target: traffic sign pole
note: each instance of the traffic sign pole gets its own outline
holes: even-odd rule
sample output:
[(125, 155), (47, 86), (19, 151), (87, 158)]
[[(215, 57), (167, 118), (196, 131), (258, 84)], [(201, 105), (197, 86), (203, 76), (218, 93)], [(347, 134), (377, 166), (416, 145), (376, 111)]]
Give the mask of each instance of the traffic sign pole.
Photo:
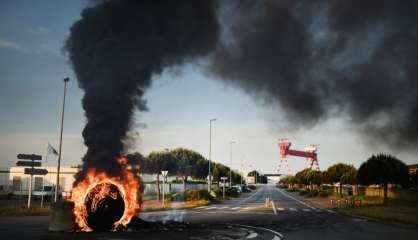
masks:
[(162, 193), (163, 191), (162, 205), (164, 208), (165, 200), (165, 181), (168, 171), (161, 171), (161, 173), (163, 176), (163, 186)]
[(28, 204), (27, 205), (29, 209), (31, 205), (32, 186), (32, 177), (33, 179), (32, 175), (33, 176), (31, 173), (30, 177), (29, 186), (28, 200)]
[(42, 156), (41, 155), (29, 154), (18, 154), (16, 158), (26, 160), (32, 160), (30, 161), (19, 161), (15, 164), (18, 166), (26, 166), (31, 168), (25, 168), (24, 170), (24, 174), (30, 175), (28, 193), (28, 200), (27, 207), (30, 208), (31, 206), (32, 187), (33, 175), (45, 175), (49, 172), (45, 169), (36, 169), (33, 167), (37, 166), (41, 166), (41, 162), (34, 162), (37, 161), (42, 160)]

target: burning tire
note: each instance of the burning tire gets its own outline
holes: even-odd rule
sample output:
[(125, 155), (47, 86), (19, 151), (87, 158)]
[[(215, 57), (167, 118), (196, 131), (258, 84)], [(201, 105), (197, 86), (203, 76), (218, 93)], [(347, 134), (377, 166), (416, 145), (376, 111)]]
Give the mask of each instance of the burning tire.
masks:
[(99, 183), (90, 190), (86, 196), (84, 201), (85, 209), (85, 214), (84, 218), (85, 222), (92, 230), (97, 231), (107, 231), (113, 229), (116, 222), (120, 220), (124, 214), (125, 208), (124, 196), (120, 190), (116, 185), (109, 183)]

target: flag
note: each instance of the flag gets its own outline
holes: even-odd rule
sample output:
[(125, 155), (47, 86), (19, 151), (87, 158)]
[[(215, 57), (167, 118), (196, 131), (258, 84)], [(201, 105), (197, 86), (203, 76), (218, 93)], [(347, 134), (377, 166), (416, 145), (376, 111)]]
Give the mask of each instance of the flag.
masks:
[(58, 152), (53, 148), (49, 142), (48, 143), (48, 154), (52, 154), (58, 156)]

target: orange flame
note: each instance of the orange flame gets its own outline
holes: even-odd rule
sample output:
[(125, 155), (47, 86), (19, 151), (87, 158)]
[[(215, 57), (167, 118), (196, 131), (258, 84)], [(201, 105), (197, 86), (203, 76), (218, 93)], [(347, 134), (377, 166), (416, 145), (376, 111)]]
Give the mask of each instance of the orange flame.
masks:
[[(122, 226), (125, 226), (130, 222), (131, 218), (139, 213), (141, 193), (140, 184), (139, 180), (135, 177), (134, 173), (128, 170), (124, 169), (120, 177), (111, 177), (103, 172), (98, 172), (94, 169), (90, 169), (87, 174), (86, 177), (73, 188), (71, 194), (70, 201), (74, 202), (74, 213), (76, 222), (82, 231), (93, 231), (87, 224), (85, 219), (86, 215), (85, 199), (90, 190), (98, 184), (105, 183), (109, 183), (115, 185), (119, 190), (124, 200), (125, 207), (123, 215), (118, 221), (114, 223), (113, 231)], [(127, 164), (127, 160), (124, 156), (116, 159), (119, 164), (123, 165)]]

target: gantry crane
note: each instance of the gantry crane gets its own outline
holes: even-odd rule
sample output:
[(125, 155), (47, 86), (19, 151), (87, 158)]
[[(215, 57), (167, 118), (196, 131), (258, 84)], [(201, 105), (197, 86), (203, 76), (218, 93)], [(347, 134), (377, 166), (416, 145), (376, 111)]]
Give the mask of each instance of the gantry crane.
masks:
[(279, 139), (279, 143), (278, 144), (280, 152), (280, 160), (279, 167), (278, 171), (280, 171), (284, 164), (285, 165), (287, 169), (290, 176), (291, 172), (286, 156), (291, 156), (304, 157), (308, 159), (308, 163), (310, 168), (312, 169), (319, 170), (318, 158), (317, 157), (317, 152), (316, 152), (319, 145), (315, 144), (310, 145), (306, 147), (304, 151), (290, 149), (291, 143), (288, 139)]

